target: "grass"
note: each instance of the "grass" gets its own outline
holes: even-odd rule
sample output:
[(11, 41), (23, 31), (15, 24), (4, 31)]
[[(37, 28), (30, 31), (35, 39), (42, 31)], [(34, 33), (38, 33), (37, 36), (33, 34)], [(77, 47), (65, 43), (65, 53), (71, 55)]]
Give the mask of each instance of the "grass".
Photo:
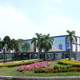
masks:
[(21, 76), (19, 77), (23, 76), (22, 77), (28, 76), (35, 77), (33, 76), (38, 77), (46, 77), (59, 76), (80, 76), (80, 72), (74, 72), (76, 73), (71, 72), (67, 72), (59, 73), (41, 73), (27, 72), (20, 72), (16, 71), (16, 68), (18, 67), (13, 67), (7, 68), (9, 67), (2, 67), (4, 68), (0, 68), (0, 76)]
[[(28, 76), (29, 77), (47, 77), (60, 76), (80, 76), (80, 72), (67, 72), (53, 73), (41, 73), (27, 72), (20, 72), (16, 70), (18, 68), (16, 67), (0, 67), (0, 76), (17, 76), (22, 77), (20, 76), (24, 77)], [(53, 67), (55, 63), (56, 64), (57, 63), (52, 61), (48, 63), (52, 64), (48, 67)]]

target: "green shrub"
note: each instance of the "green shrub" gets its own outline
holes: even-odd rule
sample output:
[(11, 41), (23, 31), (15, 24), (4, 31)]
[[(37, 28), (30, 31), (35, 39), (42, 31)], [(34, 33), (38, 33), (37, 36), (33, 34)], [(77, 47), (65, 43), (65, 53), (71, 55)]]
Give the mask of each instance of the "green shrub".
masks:
[(71, 70), (69, 69), (73, 66), (69, 65), (67, 65), (55, 64), (53, 68), (49, 67), (45, 68), (34, 69), (34, 72), (37, 73), (52, 73), (63, 72), (67, 72)]
[(80, 68), (78, 67), (73, 67), (69, 70), (75, 72), (80, 72)]
[(37, 69), (34, 69), (34, 72), (37, 73), (53, 73), (54, 71), (54, 69), (52, 68), (41, 68)]
[(80, 61), (68, 60), (64, 59), (66, 60), (60, 60), (59, 59), (58, 64), (62, 64), (71, 65), (76, 67), (80, 67)]
[(69, 65), (66, 65), (56, 64), (55, 63), (54, 68), (71, 68), (73, 66)]
[(27, 60), (17, 61), (5, 63), (0, 63), (0, 67), (12, 67), (22, 65), (31, 64), (35, 62), (36, 62), (40, 61), (36, 59), (34, 60)]
[(80, 67), (75, 67), (71, 65), (65, 65), (59, 64), (55, 64), (53, 68), (47, 67), (48, 68), (44, 68), (34, 69), (35, 74), (36, 73), (53, 73), (66, 72), (80, 72)]
[(57, 70), (57, 72), (68, 72), (69, 70), (72, 66), (71, 65), (67, 65), (55, 64), (54, 67), (55, 70)]

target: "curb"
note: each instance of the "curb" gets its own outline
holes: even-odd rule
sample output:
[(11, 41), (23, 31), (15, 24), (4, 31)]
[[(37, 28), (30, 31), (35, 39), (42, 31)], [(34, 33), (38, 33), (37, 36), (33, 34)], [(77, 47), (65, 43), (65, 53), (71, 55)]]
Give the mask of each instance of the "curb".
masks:
[(64, 76), (60, 76), (50, 77), (24, 77), (12, 76), (0, 76), (0, 79), (2, 80), (7, 79), (11, 80), (10, 79), (14, 80), (12, 79), (17, 80), (80, 80), (80, 76), (66, 76), (68, 77)]

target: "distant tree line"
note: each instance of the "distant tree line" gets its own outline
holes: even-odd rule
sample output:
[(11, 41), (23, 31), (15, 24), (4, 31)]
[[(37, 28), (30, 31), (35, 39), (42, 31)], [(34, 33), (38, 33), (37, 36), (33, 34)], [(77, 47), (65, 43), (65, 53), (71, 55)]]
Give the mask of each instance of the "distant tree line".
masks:
[(14, 39), (12, 39), (8, 36), (6, 36), (3, 38), (4, 39), (0, 41), (0, 50), (3, 50), (5, 46), (6, 50), (6, 51), (10, 52), (8, 51), (13, 50), (16, 52), (18, 51), (18, 41)]
[(26, 52), (28, 51), (26, 50), (28, 50), (30, 46), (27, 42), (25, 43), (24, 44), (24, 40), (20, 39), (16, 40), (15, 39), (11, 39), (9, 36), (5, 36), (2, 41), (1, 39), (0, 42), (0, 50), (4, 50), (2, 49), (6, 48), (6, 52), (10, 52), (9, 53), (12, 51), (16, 53), (19, 52), (23, 52), (21, 51)]

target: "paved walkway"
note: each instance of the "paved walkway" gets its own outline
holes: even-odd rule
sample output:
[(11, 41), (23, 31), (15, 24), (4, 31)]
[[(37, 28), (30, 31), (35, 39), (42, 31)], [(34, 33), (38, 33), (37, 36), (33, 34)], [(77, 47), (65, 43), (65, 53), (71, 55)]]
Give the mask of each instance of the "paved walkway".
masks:
[(10, 79), (15, 80), (80, 80), (80, 76), (70, 76), (64, 77), (66, 76), (61, 76), (49, 77), (19, 77), (7, 76), (0, 76), (0, 80), (9, 80), (7, 79), (12, 80)]

